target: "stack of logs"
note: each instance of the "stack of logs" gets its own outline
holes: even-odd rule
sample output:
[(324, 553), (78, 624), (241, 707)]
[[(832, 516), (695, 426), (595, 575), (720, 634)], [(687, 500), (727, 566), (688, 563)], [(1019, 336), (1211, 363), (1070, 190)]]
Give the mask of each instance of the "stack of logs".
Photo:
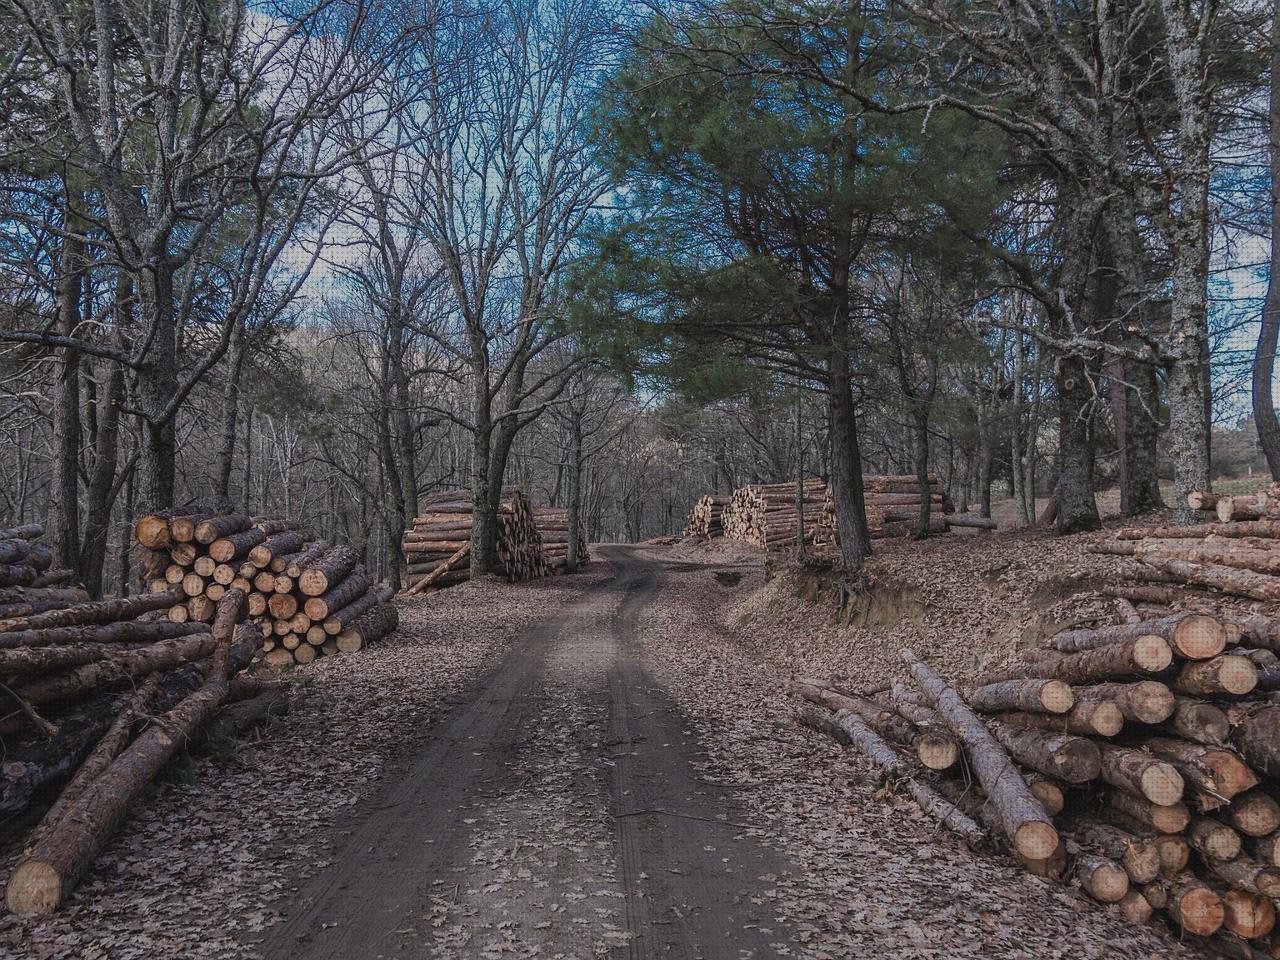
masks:
[(73, 570), (52, 570), (52, 553), (48, 547), (37, 542), (44, 530), (38, 523), (0, 530), (0, 618), (21, 617), (52, 610), (88, 600), (88, 594), (80, 587), (73, 584), (75, 576)]
[[(471, 490), (454, 490), (428, 496), (421, 505), (421, 515), (413, 519), (411, 529), (405, 532), (402, 544), (408, 567), (409, 593), (450, 586), (469, 579), (471, 541), (474, 509)], [(519, 490), (505, 489), (499, 504), (496, 535), (497, 573), (514, 582), (546, 576), (553, 572), (544, 551), (533, 509)]]
[(798, 516), (802, 516), (804, 542), (810, 544), (815, 542), (827, 492), (827, 484), (819, 478), (807, 478), (801, 485), (802, 515), (797, 511), (796, 482), (748, 485), (735, 490), (720, 515), (725, 536), (768, 550), (797, 546), (798, 536)]
[(144, 556), (153, 594), (176, 593), (165, 614), (174, 623), (211, 622), (216, 604), (231, 588), (245, 592), (251, 622), (259, 629), (265, 662), (273, 666), (310, 663), (321, 655), (351, 653), (390, 634), (399, 624), (391, 588), (373, 582), (352, 547), (319, 540), (302, 524), (293, 521), (214, 513), (195, 505), (148, 515), (136, 522), (135, 536)]
[(722, 536), (724, 532), (722, 517), (725, 510), (730, 504), (732, 495), (720, 494), (709, 494), (700, 498), (691, 510), (688, 524), (684, 531), (684, 536), (711, 538)]
[[(1009, 669), (989, 674), (965, 689), (953, 687), (910, 651), (902, 653), (913, 686), (900, 677), (872, 689), (848, 690), (835, 680), (793, 680), (792, 691), (809, 702), (798, 710), (799, 720), (863, 751), (885, 775), (902, 780), (923, 808), (972, 844), (1004, 846), (1038, 875), (1075, 880), (1084, 891), (1139, 923), (1160, 912), (1189, 933), (1208, 938), (1235, 957), (1268, 956), (1280, 889), (1280, 808), (1275, 787), (1280, 775), (1280, 701), (1269, 692), (1280, 688), (1272, 621), (1182, 610), (1151, 618), (1120, 599), (1116, 623), (1060, 632)], [(957, 770), (962, 752), (977, 780), (977, 792)]]
[[(66, 603), (54, 598), (40, 600), (43, 609), (0, 621), (0, 754), (0, 820), (14, 818), (36, 798), (57, 797), (30, 839), (8, 882), (6, 896), (9, 909), (20, 914), (41, 914), (53, 911), (84, 874), (144, 790), (176, 751), (235, 715), (256, 715), (264, 699), (279, 703), (283, 689), (242, 676), (260, 642), (256, 627), (243, 621), (248, 609), (244, 591), (229, 589), (215, 607), (211, 622), (172, 622), (159, 616), (183, 596), (180, 585), (161, 592), (94, 602)], [(16, 538), (31, 541), (39, 528), (23, 528)], [(14, 539), (14, 531), (4, 531), (3, 541)], [(33, 542), (26, 557), (40, 551)]]
[[(728, 495), (707, 495), (699, 500), (691, 512), (685, 535), (708, 538), (723, 535), (767, 550), (794, 547), (797, 541), (796, 483), (792, 482), (745, 486)], [(913, 476), (863, 476), (863, 482), (868, 524), (873, 543), (913, 536), (918, 531), (922, 504), (919, 481)], [(810, 478), (803, 482), (803, 518), (805, 542), (822, 548), (839, 545), (834, 498), (828, 485), (819, 478)], [(997, 522), (989, 518), (957, 513), (937, 477), (929, 477), (929, 533), (946, 533), (954, 527), (969, 527), (984, 530), (996, 530)]]
[[(569, 518), (567, 508), (547, 507), (535, 507), (534, 512), (535, 522), (541, 541), (544, 560), (549, 568), (556, 573), (563, 573), (567, 567), (569, 535)], [(578, 561), (580, 565), (588, 564), (589, 558), (585, 526), (579, 517), (576, 532)]]

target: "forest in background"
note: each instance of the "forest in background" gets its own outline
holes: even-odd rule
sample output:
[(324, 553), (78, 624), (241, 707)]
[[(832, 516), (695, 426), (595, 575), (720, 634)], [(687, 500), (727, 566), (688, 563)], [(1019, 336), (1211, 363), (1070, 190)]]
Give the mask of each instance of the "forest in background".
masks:
[[(592, 540), (635, 540), (678, 531), (699, 494), (811, 472), (832, 478), (846, 566), (853, 570), (868, 551), (860, 473), (937, 473), (956, 500), (988, 513), (992, 497), (1010, 497), (1023, 520), (1052, 496), (1063, 531), (1097, 526), (1096, 490), (1118, 487), (1127, 514), (1159, 507), (1161, 477), (1181, 494), (1209, 485), (1211, 428), (1218, 422), (1221, 472), (1280, 463), (1271, 382), (1280, 304), (1272, 290), (1257, 344), (1276, 211), (1268, 176), (1277, 147), (1274, 9), (1240, 0), (1091, 6), (914, 0), (901, 4), (751, 0), (646, 5), (527, 0), (460, 3), (0, 0), (0, 319), (0, 515), (49, 523), (60, 565), (78, 569), (93, 593), (127, 591), (128, 524), (142, 510), (194, 498), (300, 519), (356, 545), (372, 571), (398, 577), (400, 535), (426, 493), (470, 486), (477, 506), (473, 570), (485, 571), (500, 490), (509, 485), (582, 515)], [(1263, 425), (1258, 448), (1237, 442), (1248, 416)]]

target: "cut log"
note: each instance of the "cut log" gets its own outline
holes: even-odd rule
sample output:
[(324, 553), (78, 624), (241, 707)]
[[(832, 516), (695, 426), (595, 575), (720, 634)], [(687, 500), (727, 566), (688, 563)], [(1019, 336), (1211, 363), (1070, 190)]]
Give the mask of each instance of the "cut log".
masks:
[(1028, 729), (993, 721), (989, 725), (992, 734), (1017, 762), (1032, 769), (1070, 784), (1084, 783), (1097, 778), (1100, 771), (1099, 747), (1091, 740), (1067, 734), (1055, 734), (1033, 729)]
[(1044, 860), (1051, 856), (1059, 845), (1058, 835), (1050, 819), (1023, 780), (1001, 746), (956, 692), (910, 650), (903, 650), (901, 655), (912, 675), (928, 699), (964, 746), (971, 764), (991, 802), (998, 812), (1006, 835), (1014, 849), (1022, 856), (1031, 860)]
[(1186, 612), (1159, 620), (1061, 632), (1047, 643), (1059, 652), (1074, 653), (1148, 635), (1158, 636), (1167, 641), (1184, 658), (1197, 660), (1210, 658), (1222, 653), (1226, 645), (1226, 631), (1222, 623), (1216, 619), (1202, 614)]
[(1258, 838), (1246, 838), (1244, 842), (1252, 857), (1267, 866), (1280, 869), (1280, 833), (1274, 833), (1268, 837)]
[(1240, 717), (1230, 734), (1231, 743), (1259, 775), (1271, 781), (1280, 780), (1280, 706), (1265, 706), (1260, 709), (1241, 707)]
[(1131, 889), (1121, 900), (1118, 905), (1121, 914), (1130, 924), (1143, 925), (1149, 921), (1154, 911), (1152, 906), (1142, 892)]
[(844, 745), (856, 745), (885, 775), (894, 777), (903, 784), (922, 809), (965, 840), (967, 844), (976, 849), (984, 845), (986, 837), (982, 829), (956, 806), (916, 779), (904, 776), (908, 773), (897, 754), (853, 711), (842, 711), (834, 716), (823, 710), (808, 706), (800, 706), (796, 713), (799, 722), (825, 733)]
[(1163, 555), (1143, 555), (1142, 562), (1162, 572), (1170, 574), (1186, 582), (1219, 590), (1223, 592), (1258, 600), (1269, 602), (1280, 600), (1280, 578), (1214, 563), (1198, 564)]
[(303, 547), (305, 542), (301, 534), (296, 530), (286, 530), (268, 537), (265, 541), (253, 547), (248, 554), (248, 560), (260, 569), (268, 569), (275, 558), (300, 551)]
[(1206, 866), (1214, 876), (1231, 886), (1272, 898), (1280, 898), (1280, 869), (1246, 857), (1238, 857), (1228, 861), (1219, 860), (1206, 862)]
[(1178, 692), (1193, 696), (1243, 695), (1248, 693), (1256, 687), (1259, 677), (1259, 670), (1248, 657), (1223, 655), (1210, 660), (1184, 664), (1171, 685)]
[(267, 535), (259, 529), (254, 528), (215, 540), (208, 548), (209, 556), (219, 563), (229, 564), (246, 558), (252, 549), (263, 543), (267, 539)]
[(1230, 801), (1232, 797), (1257, 785), (1259, 779), (1235, 754), (1228, 750), (1169, 738), (1151, 738), (1144, 742), (1150, 752), (1167, 760), (1175, 766), (1186, 781), (1195, 787), (1198, 801), (1203, 809), (1213, 809)]
[(1225, 912), (1224, 927), (1229, 931), (1245, 939), (1258, 939), (1269, 935), (1276, 924), (1276, 908), (1268, 897), (1241, 889), (1231, 889), (1222, 894)]
[(182, 593), (178, 591), (140, 594), (120, 599), (105, 600), (77, 605), (22, 618), (0, 621), (0, 633), (94, 624), (102, 624), (135, 618), (145, 613), (163, 609), (182, 600)]
[(1102, 742), (1099, 746), (1102, 779), (1113, 786), (1135, 796), (1141, 797), (1159, 806), (1172, 806), (1181, 800), (1185, 787), (1184, 781), (1176, 767), (1145, 752)]
[(1051, 817), (1055, 817), (1065, 809), (1065, 792), (1063, 786), (1052, 778), (1034, 771), (1027, 771), (1022, 774), (1024, 779), (1032, 793), (1040, 802), (1046, 813)]
[(992, 683), (1010, 679), (1033, 677), (1061, 680), (1071, 685), (1084, 685), (1132, 675), (1139, 676), (1160, 673), (1172, 663), (1172, 650), (1168, 642), (1155, 635), (1145, 635), (1072, 654), (1049, 652), (1034, 661), (990, 674), (983, 678), (982, 683)]
[(1122, 865), (1131, 883), (1136, 884), (1146, 884), (1156, 879), (1161, 874), (1162, 862), (1158, 842), (1155, 837), (1141, 837), (1107, 824), (1086, 822), (1078, 825), (1072, 832), (1072, 840)]
[(108, 659), (98, 660), (60, 674), (54, 674), (13, 688), (13, 693), (22, 700), (32, 704), (71, 699), (92, 690), (107, 688), (124, 680), (156, 671), (168, 670), (211, 655), (215, 648), (215, 641), (209, 633), (161, 641), (144, 647), (114, 652)]
[(301, 574), (298, 579), (298, 588), (306, 597), (317, 597), (327, 592), (351, 572), (358, 560), (358, 556), (352, 548), (340, 545), (333, 548), (312, 562)]
[(268, 597), (267, 606), (269, 613), (278, 619), (290, 619), (298, 612), (298, 599), (290, 593), (273, 593)]
[(1118, 903), (1129, 891), (1129, 879), (1124, 869), (1113, 860), (1090, 853), (1081, 853), (1075, 857), (1075, 874), (1082, 888), (1092, 897), (1102, 903)]
[(1109, 683), (1079, 688), (1074, 691), (1077, 699), (1082, 702), (1110, 701), (1116, 704), (1125, 720), (1137, 723), (1154, 724), (1161, 723), (1174, 713), (1176, 705), (1175, 697), (1165, 684), (1154, 681), (1141, 681), (1136, 683)]
[(1157, 881), (1153, 886), (1163, 887), (1166, 912), (1187, 932), (1201, 936), (1209, 936), (1222, 927), (1225, 919), (1225, 909), (1221, 897), (1191, 873), (1183, 873), (1171, 879)]
[(348, 629), (358, 619), (380, 602), (378, 594), (374, 591), (370, 590), (346, 606), (332, 613), (324, 620), (323, 625), (325, 632), (331, 636), (336, 636)]
[(0, 663), (11, 665), (0, 669), (0, 675), (9, 672), (30, 672), (17, 665), (23, 658), (33, 656), (39, 648), (85, 644), (147, 643), (206, 632), (202, 625), (176, 623), (165, 621), (124, 620), (115, 623), (60, 627), (21, 631), (0, 635)]
[(307, 597), (303, 607), (308, 617), (315, 621), (322, 621), (337, 611), (346, 607), (369, 591), (371, 583), (367, 573), (361, 568), (353, 571), (340, 582), (320, 596)]
[(1190, 813), (1182, 802), (1166, 805), (1155, 804), (1144, 797), (1119, 788), (1108, 795), (1108, 804), (1121, 814), (1160, 833), (1171, 834), (1181, 833), (1190, 822)]
[(248, 516), (236, 514), (225, 515), (207, 518), (196, 524), (193, 531), (195, 541), (206, 546), (210, 545), (216, 541), (251, 529), (253, 525), (252, 519)]
[(1187, 839), (1191, 847), (1205, 859), (1221, 861), (1233, 859), (1243, 851), (1240, 835), (1230, 827), (1216, 820), (1206, 817), (1194, 817), (1186, 833)]
[(1030, 679), (1026, 680), (1012, 680), (980, 687), (970, 691), (966, 699), (971, 707), (982, 712), (1019, 711), (1052, 714), (1068, 713), (1073, 704), (1072, 688), (1059, 680)]
[(1053, 715), (1022, 713), (1011, 713), (996, 715), (1000, 721), (1020, 726), (1084, 736), (1113, 737), (1123, 729), (1124, 719), (1118, 706), (1106, 699), (1076, 703), (1067, 715)]
[(1230, 724), (1226, 713), (1212, 704), (1187, 697), (1177, 697), (1174, 713), (1168, 724), (1169, 729), (1185, 739), (1198, 743), (1219, 746), (1226, 744), (1230, 729)]
[(217, 710), (227, 694), (229, 675), (246, 666), (256, 646), (256, 633), (250, 629), (233, 637), (226, 632), (227, 622), (243, 613), (243, 594), (230, 592), (215, 618), (218, 649), (205, 684), (145, 730), (79, 795), (62, 817), (45, 832), (13, 871), (5, 893), (10, 910), (18, 914), (47, 914), (55, 910), (92, 863), (126, 815), (136, 799), (185, 741)]
[(1231, 803), (1220, 811), (1219, 815), (1236, 829), (1247, 836), (1255, 838), (1266, 837), (1280, 829), (1280, 804), (1268, 794), (1258, 789), (1254, 789), (1233, 798)]

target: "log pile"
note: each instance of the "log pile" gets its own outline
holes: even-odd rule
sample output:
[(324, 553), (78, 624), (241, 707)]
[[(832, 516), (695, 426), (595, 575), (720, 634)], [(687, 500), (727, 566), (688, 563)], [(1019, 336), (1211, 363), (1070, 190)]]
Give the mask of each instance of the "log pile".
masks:
[[(469, 579), (473, 512), (472, 494), (468, 489), (436, 493), (423, 500), (420, 515), (413, 519), (411, 529), (405, 532), (402, 544), (408, 565), (410, 592), (419, 592), (429, 587), (443, 588)], [(518, 489), (503, 490), (497, 514), (497, 573), (514, 582), (548, 575), (550, 570), (543, 555), (541, 540), (530, 503)]]
[[(735, 490), (722, 510), (721, 523), (726, 536), (766, 550), (782, 549), (796, 546), (799, 526), (796, 499), (796, 482), (748, 485)], [(826, 482), (818, 478), (808, 478), (802, 483), (803, 532), (805, 544), (814, 544), (827, 490)]]
[(153, 595), (173, 596), (163, 615), (173, 623), (211, 623), (217, 603), (228, 591), (237, 588), (245, 593), (250, 622), (260, 631), (260, 653), (271, 667), (310, 663), (318, 657), (355, 652), (393, 632), (399, 619), (391, 599), (394, 591), (373, 581), (351, 547), (317, 539), (305, 525), (294, 521), (212, 512), (195, 505), (144, 516), (135, 524), (135, 535)]
[(6, 886), (9, 910), (23, 914), (44, 914), (55, 910), (104, 847), (133, 804), (175, 752), (183, 748), (226, 703), (262, 695), (259, 686), (239, 674), (248, 666), (260, 639), (256, 627), (244, 621), (247, 611), (246, 593), (233, 587), (222, 596), (210, 621), (176, 623), (160, 615), (183, 595), (181, 585), (171, 585), (163, 592), (112, 600), (76, 603), (0, 622), (0, 742), (5, 762), (0, 768), (0, 819), (10, 819), (37, 798), (57, 797), (32, 835)]
[(1175, 925), (1243, 957), (1270, 950), (1280, 883), (1280, 702), (1280, 671), (1270, 638), (1226, 615), (1189, 609), (1146, 616), (1121, 599), (1116, 623), (1062, 631), (1024, 654), (1022, 661), (961, 688), (948, 683), (910, 651), (903, 651), (906, 674), (872, 690), (850, 691), (835, 680), (793, 679), (789, 690), (805, 702), (797, 712), (799, 721), (861, 749), (886, 776), (913, 779), (911, 791), (923, 808), (969, 842), (1005, 848), (1036, 874), (1073, 882), (1091, 896), (1141, 923), (1159, 913)]
[[(919, 483), (916, 477), (908, 475), (863, 475), (863, 486), (869, 532), (873, 542), (906, 538), (914, 535), (918, 529), (922, 502)], [(955, 509), (937, 477), (930, 476), (929, 481), (929, 532), (936, 534), (949, 532)], [(834, 498), (829, 490), (824, 500), (820, 525), (819, 544), (838, 545)], [(955, 525), (994, 529), (996, 522), (983, 518), (957, 516)]]
[[(708, 538), (723, 535), (769, 551), (797, 545), (797, 516), (794, 481), (774, 484), (750, 485), (735, 490), (730, 496), (712, 495), (702, 497), (692, 509), (684, 535)], [(922, 503), (918, 481), (914, 476), (867, 476), (863, 478), (868, 525), (874, 543), (913, 536), (918, 528)], [(803, 483), (803, 518), (805, 543), (820, 547), (836, 547), (838, 543), (834, 498), (827, 483), (812, 477)], [(968, 527), (984, 531), (998, 528), (994, 519), (955, 513), (955, 508), (936, 477), (930, 477), (929, 533), (947, 533), (954, 527)]]
[(722, 536), (724, 532), (722, 519), (724, 511), (731, 501), (731, 495), (721, 494), (709, 494), (700, 498), (691, 510), (688, 524), (684, 531), (684, 536), (693, 536), (711, 538)]
[[(563, 573), (567, 565), (569, 537), (569, 522), (568, 509), (546, 506), (534, 508), (534, 518), (541, 541), (543, 557), (546, 564), (554, 573)], [(579, 516), (576, 532), (578, 563), (585, 566), (590, 560), (585, 526)]]
[(0, 529), (0, 620), (25, 617), (89, 601), (89, 597), (82, 587), (74, 583), (74, 571), (52, 569), (52, 553), (46, 545), (38, 542), (44, 529), (39, 523)]

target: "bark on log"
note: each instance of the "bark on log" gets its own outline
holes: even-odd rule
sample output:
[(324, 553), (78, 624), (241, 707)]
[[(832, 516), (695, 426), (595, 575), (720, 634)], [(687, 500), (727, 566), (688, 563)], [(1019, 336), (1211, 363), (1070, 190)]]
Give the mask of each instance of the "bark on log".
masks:
[(1180, 802), (1185, 790), (1185, 780), (1174, 765), (1142, 751), (1110, 744), (1100, 744), (1101, 762), (1101, 776), (1106, 782), (1117, 788), (1161, 806), (1171, 806)]
[[(962, 838), (972, 849), (979, 849), (986, 845), (987, 838), (981, 827), (957, 807), (920, 781), (906, 776), (906, 771), (896, 754), (892, 754), (893, 761), (889, 767), (879, 767), (884, 774), (896, 777), (923, 810)], [(884, 751), (892, 752), (890, 747), (855, 714), (850, 711), (843, 711), (835, 716), (813, 707), (800, 706), (795, 713), (799, 722), (825, 733), (844, 745), (856, 745), (874, 764), (877, 756), (888, 758)]]
[(1158, 841), (1153, 837), (1141, 837), (1107, 824), (1088, 822), (1082, 822), (1073, 829), (1071, 836), (1074, 841), (1122, 865), (1130, 881), (1134, 884), (1149, 884), (1160, 875), (1162, 864)]
[(320, 596), (335, 586), (340, 580), (348, 575), (358, 562), (358, 556), (352, 548), (340, 545), (336, 546), (314, 561), (308, 568), (304, 569), (298, 579), (298, 588), (305, 596), (312, 597)]
[(219, 563), (229, 564), (246, 558), (251, 551), (267, 539), (267, 534), (255, 527), (248, 530), (215, 540), (208, 548), (209, 556)]
[(1231, 743), (1258, 774), (1272, 781), (1280, 780), (1280, 706), (1266, 706), (1260, 709), (1242, 708), (1240, 720), (1233, 728), (1230, 735)]
[(1168, 738), (1150, 738), (1145, 743), (1146, 748), (1154, 754), (1169, 761), (1196, 790), (1198, 799), (1203, 809), (1213, 809), (1230, 801), (1232, 797), (1256, 786), (1259, 781), (1252, 771), (1232, 751)]
[(1076, 698), (1082, 702), (1109, 701), (1115, 703), (1125, 719), (1135, 723), (1154, 724), (1161, 723), (1173, 715), (1176, 708), (1176, 698), (1165, 684), (1155, 681), (1141, 681), (1136, 683), (1108, 683), (1079, 688), (1074, 691)]
[(1048, 733), (1043, 731), (1018, 727), (994, 721), (988, 725), (995, 738), (1019, 764), (1071, 784), (1083, 783), (1097, 778), (1100, 771), (1100, 760), (1098, 746), (1090, 740), (1078, 736)]
[(309, 618), (315, 621), (322, 621), (337, 611), (344, 608), (369, 591), (371, 583), (367, 574), (362, 568), (354, 570), (339, 583), (320, 596), (309, 597), (304, 603), (303, 608)]
[(1236, 829), (1247, 836), (1255, 838), (1262, 838), (1280, 830), (1280, 804), (1263, 790), (1254, 789), (1233, 798), (1231, 803), (1219, 811), (1219, 815)]
[(1163, 888), (1166, 912), (1186, 931), (1201, 936), (1208, 936), (1214, 933), (1223, 925), (1225, 918), (1225, 908), (1220, 897), (1204, 883), (1190, 873), (1183, 873), (1171, 879), (1158, 881), (1151, 886)]
[(1171, 682), (1171, 686), (1180, 693), (1193, 696), (1245, 695), (1258, 685), (1259, 671), (1249, 658), (1243, 656), (1223, 655), (1212, 659), (1184, 664), (1176, 677)]
[(87, 603), (26, 617), (0, 622), (0, 633), (43, 629), (47, 628), (108, 623), (137, 617), (144, 613), (162, 609), (182, 600), (181, 590), (163, 593), (145, 593), (124, 598)]
[(1074, 703), (1071, 686), (1056, 680), (1031, 679), (1027, 680), (1013, 680), (982, 686), (968, 692), (967, 700), (970, 706), (982, 712), (1013, 711), (1024, 711), (1036, 713), (1061, 714), (1068, 712)]
[(1196, 743), (1218, 746), (1225, 745), (1230, 729), (1230, 724), (1226, 713), (1212, 704), (1186, 697), (1176, 697), (1174, 712), (1167, 725), (1170, 730), (1183, 738)]
[(171, 757), (218, 708), (227, 695), (229, 676), (246, 666), (257, 643), (257, 633), (246, 626), (243, 632), (232, 635), (235, 621), (243, 617), (244, 595), (234, 590), (225, 597), (215, 618), (218, 646), (205, 684), (141, 733), (118, 758), (87, 787), (17, 865), (5, 891), (10, 910), (18, 914), (47, 914), (54, 911), (83, 875), (129, 811), (131, 805)]
[(1009, 713), (996, 715), (997, 720), (1018, 726), (1081, 736), (1113, 737), (1123, 729), (1124, 717), (1114, 703), (1104, 700), (1077, 702), (1066, 715), (1054, 715), (1023, 713)]
[[(84, 644), (147, 643), (205, 632), (206, 627), (196, 624), (182, 624), (161, 620), (152, 621), (126, 620), (108, 624), (60, 627), (21, 631), (0, 635), (0, 663), (16, 664), (23, 658), (15, 654), (34, 654), (36, 650), (47, 647)], [(10, 669), (0, 665), (0, 676)], [(14, 666), (15, 673), (22, 668)]]
[(358, 619), (380, 602), (378, 594), (374, 591), (370, 590), (346, 606), (330, 614), (323, 622), (323, 629), (327, 635), (336, 636), (344, 632)]
[(268, 537), (265, 541), (253, 547), (248, 554), (248, 560), (260, 569), (268, 569), (275, 558), (295, 553), (303, 549), (305, 541), (302, 535), (296, 530), (286, 530)]
[(1074, 653), (1148, 635), (1158, 636), (1165, 640), (1184, 658), (1199, 660), (1217, 656), (1225, 649), (1227, 636), (1223, 624), (1214, 618), (1206, 615), (1187, 612), (1154, 621), (1146, 621), (1095, 628), (1064, 631), (1051, 638), (1046, 645), (1065, 653)]
[(1122, 789), (1116, 789), (1108, 795), (1108, 804), (1121, 814), (1160, 833), (1171, 834), (1181, 833), (1190, 822), (1190, 813), (1185, 804), (1179, 802), (1168, 805), (1155, 804), (1145, 797)]
[(1101, 903), (1119, 903), (1129, 891), (1129, 879), (1125, 870), (1113, 860), (1093, 854), (1083, 853), (1075, 857), (1075, 873), (1083, 889)]
[(253, 520), (246, 515), (234, 514), (228, 514), (202, 520), (194, 527), (194, 538), (197, 543), (207, 546), (218, 540), (243, 532), (252, 528)]
[(1060, 680), (1073, 685), (1085, 685), (1118, 677), (1150, 675), (1163, 671), (1172, 661), (1172, 651), (1168, 642), (1154, 635), (1145, 635), (1134, 639), (1118, 642), (1072, 654), (1048, 652), (1040, 659), (986, 675), (980, 682), (984, 684), (1019, 678), (1035, 677)]
[(1242, 852), (1242, 844), (1240, 835), (1230, 827), (1216, 820), (1206, 817), (1194, 817), (1186, 832), (1187, 839), (1191, 847), (1205, 859), (1223, 861), (1233, 859)]
[(32, 705), (75, 698), (89, 691), (106, 687), (130, 678), (157, 671), (166, 671), (208, 656), (215, 650), (215, 641), (209, 633), (161, 641), (149, 646), (112, 653), (108, 658), (89, 663), (62, 674), (57, 674), (14, 687), (13, 694)]
[(1280, 578), (1212, 563), (1198, 564), (1162, 555), (1143, 555), (1142, 562), (1162, 572), (1170, 574), (1186, 582), (1213, 588), (1226, 593), (1268, 602), (1280, 601)]
[(1257, 861), (1247, 857), (1238, 857), (1229, 861), (1208, 861), (1205, 866), (1217, 877), (1232, 886), (1269, 897), (1280, 898), (1280, 868)]
[(1013, 847), (1021, 855), (1032, 860), (1046, 860), (1059, 846), (1058, 836), (1050, 819), (1034, 796), (1001, 746), (956, 692), (910, 650), (902, 650), (902, 657), (916, 681), (929, 700), (965, 747), (972, 766), (992, 803), (999, 813), (1005, 833)]

